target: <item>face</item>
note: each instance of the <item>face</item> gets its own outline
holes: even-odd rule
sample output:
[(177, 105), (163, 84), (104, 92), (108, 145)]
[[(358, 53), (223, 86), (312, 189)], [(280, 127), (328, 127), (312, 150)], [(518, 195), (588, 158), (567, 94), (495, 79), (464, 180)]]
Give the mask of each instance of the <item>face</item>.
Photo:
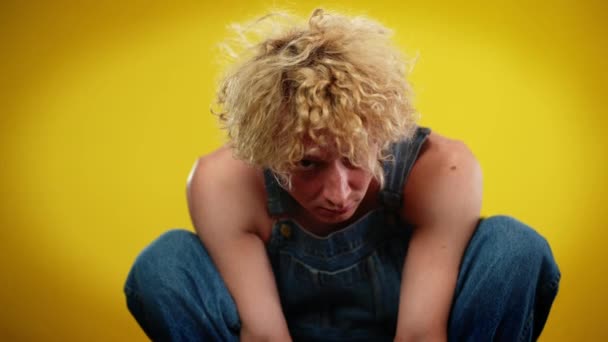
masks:
[(316, 149), (308, 152), (291, 173), (292, 188), (287, 192), (301, 205), (310, 220), (323, 224), (336, 224), (348, 220), (353, 215), (366, 194), (373, 176), (370, 172), (352, 165), (349, 161), (326, 150)]

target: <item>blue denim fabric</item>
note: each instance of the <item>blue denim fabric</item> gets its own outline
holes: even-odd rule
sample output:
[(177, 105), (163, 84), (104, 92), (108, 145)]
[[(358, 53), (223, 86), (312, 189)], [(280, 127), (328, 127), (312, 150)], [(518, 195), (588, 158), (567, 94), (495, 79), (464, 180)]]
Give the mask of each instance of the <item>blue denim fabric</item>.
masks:
[(325, 238), (314, 237), (290, 220), (281, 220), (276, 223), (268, 249), (278, 287), (283, 309), (291, 333), (295, 340), (359, 340), (363, 341), (392, 340), (395, 334), (401, 273), (411, 229), (386, 224), (384, 210), (376, 210), (369, 213), (350, 226)]
[[(388, 341), (395, 337), (401, 275), (411, 231), (411, 226), (398, 224), (394, 214), (401, 204), (403, 185), (429, 130), (420, 127), (414, 139), (393, 145), (394, 161), (385, 163), (386, 184), (380, 195), (383, 207), (368, 213), (353, 224), (324, 238), (312, 235), (287, 218), (275, 222), (267, 249), (278, 287), (282, 305), (292, 337), (297, 341)], [(547, 242), (528, 226), (508, 216), (495, 216), (481, 220), (468, 246), (462, 261), (448, 327), (449, 341), (527, 341), (536, 339), (542, 330), (558, 287), (560, 273)], [(163, 341), (237, 341), (240, 325), (235, 304), (205, 248), (195, 234), (182, 230), (172, 230), (155, 241), (140, 254), (132, 268), (125, 285), (128, 308), (151, 339)], [(270, 212), (276, 215), (286, 211), (293, 202), (267, 171), (266, 178)]]
[(136, 260), (128, 276), (124, 289), (127, 300), (127, 305), (132, 314), (148, 336), (155, 341), (238, 341), (240, 324), (235, 304), (216, 268), (197, 235), (185, 230), (169, 230), (142, 251)]

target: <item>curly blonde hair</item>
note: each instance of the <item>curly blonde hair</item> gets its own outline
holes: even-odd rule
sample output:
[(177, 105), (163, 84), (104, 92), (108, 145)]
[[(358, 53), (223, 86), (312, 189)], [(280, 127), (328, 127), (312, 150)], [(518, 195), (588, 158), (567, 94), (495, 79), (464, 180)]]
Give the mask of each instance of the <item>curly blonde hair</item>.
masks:
[[(241, 54), (241, 61), (229, 70), (221, 82), (216, 101), (220, 111), (211, 111), (219, 116), (220, 124), (226, 130), (236, 158), (273, 171), (283, 185), (290, 186), (290, 172), (303, 157), (310, 146), (328, 147), (358, 167), (366, 169), (382, 184), (384, 179), (381, 161), (391, 157), (386, 152), (392, 142), (411, 137), (415, 129), (417, 116), (412, 104), (412, 93), (406, 78), (407, 62), (390, 40), (391, 32), (378, 23), (363, 17), (349, 17), (316, 9), (304, 25), (294, 25), (281, 29), (276, 27), (277, 20), (272, 22), (274, 32)], [(239, 36), (248, 42), (247, 35), (269, 19), (285, 19), (289, 16), (272, 14), (260, 19), (247, 28), (236, 26)]]

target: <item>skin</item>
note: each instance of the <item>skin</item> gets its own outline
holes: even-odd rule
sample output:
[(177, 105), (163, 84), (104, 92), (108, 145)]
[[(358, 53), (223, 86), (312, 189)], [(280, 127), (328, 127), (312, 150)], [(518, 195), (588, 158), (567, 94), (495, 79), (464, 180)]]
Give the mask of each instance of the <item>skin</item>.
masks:
[[(401, 218), (415, 225), (406, 258), (402, 280), (396, 341), (445, 341), (447, 337), (447, 324), (459, 267), (464, 251), (478, 221), (481, 207), (482, 179), (480, 167), (470, 150), (461, 142), (443, 137), (433, 132), (426, 141), (404, 187), (405, 200), (401, 212)], [(225, 146), (197, 160), (189, 176), (187, 190), (190, 213), (196, 231), (207, 248), (236, 303), (242, 323), (241, 341), (283, 341), (290, 340), (286, 322), (282, 312), (273, 274), (263, 245), (268, 241), (275, 218), (268, 216), (266, 205), (266, 195), (262, 170), (234, 159), (229, 148)], [(288, 191), (300, 205), (291, 217), (311, 233), (323, 236), (347, 225), (377, 206), (378, 183), (369, 173), (353, 166), (346, 160), (327, 150), (320, 150), (305, 157), (292, 174), (292, 188)]]
[(323, 236), (346, 226), (357, 219), (378, 204), (376, 200), (379, 185), (369, 172), (353, 166), (347, 158), (342, 158), (332, 150), (315, 150), (306, 154), (297, 167), (291, 174), (291, 188), (287, 190), (300, 206), (292, 214), (292, 218), (309, 231), (316, 235)]

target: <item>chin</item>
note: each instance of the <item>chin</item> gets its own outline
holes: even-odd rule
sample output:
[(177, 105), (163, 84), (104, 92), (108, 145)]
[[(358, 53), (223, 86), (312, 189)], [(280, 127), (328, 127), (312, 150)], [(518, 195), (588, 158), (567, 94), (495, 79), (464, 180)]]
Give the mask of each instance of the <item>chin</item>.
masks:
[(351, 218), (356, 210), (356, 206), (352, 206), (354, 207), (348, 210), (343, 213), (332, 213), (321, 208), (317, 209), (316, 217), (320, 222), (333, 224), (340, 223), (346, 221)]

